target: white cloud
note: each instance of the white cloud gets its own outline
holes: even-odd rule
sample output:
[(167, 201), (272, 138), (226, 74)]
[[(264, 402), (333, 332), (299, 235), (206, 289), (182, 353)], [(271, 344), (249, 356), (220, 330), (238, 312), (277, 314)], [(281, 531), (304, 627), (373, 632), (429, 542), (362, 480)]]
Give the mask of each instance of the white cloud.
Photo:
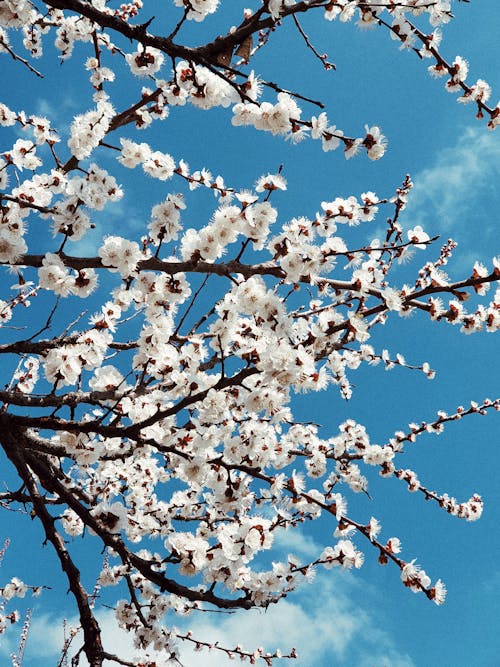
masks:
[[(454, 145), (440, 151), (435, 160), (428, 168), (411, 175), (415, 185), (409, 197), (407, 208), (402, 219), (408, 227), (419, 223), (430, 233), (450, 235), (459, 242), (466, 243), (472, 254), (479, 246), (480, 241), (489, 235), (496, 237), (500, 199), (496, 185), (500, 171), (500, 133), (486, 132), (483, 126), (467, 129)], [(494, 217), (490, 215), (495, 210)]]
[(281, 559), (283, 554), (292, 554), (306, 559), (313, 560), (317, 558), (323, 549), (314, 539), (311, 535), (300, 529), (294, 529), (290, 528), (286, 530), (279, 530), (276, 534), (273, 549), (277, 550)]
[(68, 134), (69, 125), (78, 110), (78, 104), (74, 96), (66, 95), (63, 99), (59, 101), (57, 105), (45, 98), (39, 98), (36, 100), (35, 113), (40, 116), (48, 118), (52, 127), (59, 131), (60, 136), (64, 136)]
[[(42, 613), (40, 609), (33, 613), (26, 646), (23, 667), (38, 667), (57, 664), (64, 644), (64, 618)], [(114, 617), (113, 611), (107, 610), (95, 613), (97, 618), (105, 645), (105, 649), (108, 653), (120, 655), (123, 659), (133, 659), (136, 653), (133, 644), (131, 635), (119, 628)], [(68, 655), (72, 657), (82, 644), (82, 635), (80, 631), (73, 640)], [(74, 617), (66, 620), (67, 636), (70, 628), (79, 628), (79, 620)], [(2, 653), (9, 654), (16, 649), (18, 642), (11, 639), (8, 646), (4, 645)], [(85, 657), (81, 654), (80, 667), (89, 667)]]
[[(60, 654), (64, 640), (63, 619), (57, 616), (43, 613), (40, 609), (34, 608), (32, 614), (23, 666), (35, 665), (36, 661), (33, 656), (43, 663), (44, 659), (51, 658), (51, 664), (55, 655)], [(13, 653), (17, 653), (23, 621), (23, 616), (19, 623), (8, 628), (6, 634), (1, 636), (0, 655), (6, 657)]]
[(66, 251), (69, 255), (73, 255), (79, 257), (95, 257), (106, 236), (115, 235), (123, 235), (132, 234), (131, 238), (139, 242), (141, 234), (144, 230), (144, 222), (139, 221), (139, 218), (130, 213), (130, 206), (122, 200), (115, 202), (109, 203), (103, 211), (97, 211), (87, 210), (94, 228), (88, 231), (82, 240), (74, 241), (69, 240)]
[[(314, 583), (304, 588), (296, 595), (264, 611), (220, 617), (205, 616), (190, 626), (196, 638), (219, 641), (221, 645), (232, 648), (238, 640), (249, 651), (262, 645), (267, 652), (279, 647), (284, 652), (294, 647), (298, 650), (298, 660), (288, 664), (298, 667), (320, 667), (334, 664), (339, 667), (355, 664), (360, 667), (390, 667), (414, 667), (411, 658), (399, 652), (389, 633), (380, 628), (376, 619), (367, 609), (357, 606), (352, 600), (352, 594), (357, 585), (352, 585), (352, 577), (336, 572), (321, 572)], [(218, 651), (196, 653), (183, 645), (181, 649), (181, 660), (186, 667), (228, 667), (235, 663)]]
[[(297, 649), (299, 660), (297, 664), (305, 666), (320, 665), (327, 654), (342, 657), (367, 618), (364, 613), (354, 615), (345, 598), (336, 591), (333, 585), (326, 585), (323, 577), (318, 582), (311, 585), (300, 596), (300, 601), (285, 600), (265, 611), (256, 610), (249, 613), (215, 618), (208, 615), (191, 625), (194, 637), (205, 640), (218, 641), (223, 646), (232, 648), (238, 640), (245, 650), (251, 651), (260, 646), (271, 652), (279, 648), (285, 653), (293, 647)], [(194, 653), (187, 647), (183, 646), (181, 654), (183, 662), (190, 667), (222, 667), (233, 663), (219, 651)]]

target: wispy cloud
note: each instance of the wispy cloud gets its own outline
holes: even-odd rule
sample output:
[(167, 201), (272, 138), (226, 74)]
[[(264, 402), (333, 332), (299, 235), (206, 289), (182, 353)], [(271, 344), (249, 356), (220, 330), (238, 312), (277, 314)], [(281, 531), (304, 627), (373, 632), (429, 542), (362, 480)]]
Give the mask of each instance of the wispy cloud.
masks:
[[(352, 595), (358, 584), (351, 586), (353, 577), (340, 575), (336, 572), (322, 572), (314, 583), (305, 587), (294, 596), (265, 611), (217, 618), (206, 616), (190, 627), (195, 637), (219, 641), (221, 645), (233, 647), (238, 639), (244, 637), (244, 648), (251, 649), (261, 646), (270, 651), (278, 647), (285, 651), (295, 646), (299, 656), (296, 667), (315, 667), (335, 665), (341, 667), (355, 665), (362, 667), (415, 667), (410, 657), (400, 652), (388, 632), (380, 627), (374, 615), (353, 602)], [(228, 667), (235, 662), (227, 659), (218, 651), (197, 653), (182, 645), (181, 660), (186, 667)]]
[(290, 553), (308, 559), (316, 559), (323, 549), (314, 539), (310, 534), (302, 531), (290, 528), (286, 530), (280, 530), (276, 535), (273, 547), (279, 554)]
[[(135, 218), (132, 218), (132, 222), (126, 205), (122, 200), (108, 203), (103, 211), (96, 211), (88, 210), (94, 228), (87, 232), (86, 236), (81, 240), (73, 242), (69, 241), (67, 253), (81, 257), (91, 257), (96, 256), (105, 236), (127, 234), (135, 224)], [(134, 240), (139, 240), (139, 233)]]
[(420, 224), (430, 233), (450, 236), (461, 244), (461, 256), (466, 245), (468, 255), (477, 254), (487, 243), (487, 238), (496, 239), (500, 216), (498, 212), (500, 207), (500, 190), (498, 186), (498, 178), (500, 174), (500, 133), (486, 132), (483, 127), (467, 128), (455, 144), (442, 150), (431, 165), (420, 172), (411, 175), (415, 184), (402, 220), (408, 225)]
[[(323, 576), (300, 593), (295, 599), (285, 600), (265, 611), (259, 611), (220, 618), (214, 618), (207, 615), (191, 626), (194, 637), (208, 641), (218, 641), (221, 646), (233, 648), (238, 640), (245, 649), (251, 651), (261, 646), (270, 651), (280, 648), (284, 653), (295, 647), (299, 656), (299, 665), (308, 666), (327, 664), (326, 656), (335, 656), (336, 660), (346, 657), (349, 646), (355, 643), (355, 637), (365, 627), (368, 617), (362, 610), (355, 610), (342, 593)], [(230, 665), (231, 661), (218, 651), (207, 653), (194, 653), (189, 646), (182, 646), (182, 661), (191, 667), (214, 667)]]
[[(54, 657), (60, 655), (64, 640), (64, 619), (55, 615), (44, 613), (41, 608), (34, 608), (32, 612), (32, 616), (23, 663), (23, 667), (34, 667), (39, 665), (54, 664)], [(19, 645), (21, 629), (23, 621), (22, 615), (19, 623), (8, 627), (6, 632), (2, 635), (0, 645), (0, 664), (11, 665), (10, 656), (17, 653)]]
[(68, 133), (69, 126), (73, 119), (74, 115), (80, 112), (78, 104), (72, 96), (66, 95), (57, 105), (46, 98), (40, 98), (36, 100), (36, 104), (34, 112), (38, 115), (48, 118), (52, 127), (58, 130), (60, 137), (66, 139)]

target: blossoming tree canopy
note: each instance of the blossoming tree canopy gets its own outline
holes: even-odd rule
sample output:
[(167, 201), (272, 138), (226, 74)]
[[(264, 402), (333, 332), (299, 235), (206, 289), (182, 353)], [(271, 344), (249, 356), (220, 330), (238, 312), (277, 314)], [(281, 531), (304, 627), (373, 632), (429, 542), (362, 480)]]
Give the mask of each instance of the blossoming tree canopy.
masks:
[[(194, 106), (203, 124), (203, 111), (221, 106), (220, 123), (249, 126), (293, 141), (317, 140), (324, 151), (343, 151), (345, 158), (380, 160), (388, 144), (379, 126), (338, 128), (321, 102), (267, 80), (263, 55), (279, 31), (292, 24), (304, 40), (312, 66), (335, 68), (315, 47), (301, 23), (303, 17), (329, 22), (332, 30), (349, 21), (379, 30), (429, 63), (428, 69), (492, 131), (500, 122), (500, 105), (492, 106), (486, 81), (467, 82), (468, 64), (463, 58), (448, 59), (440, 52), (441, 27), (452, 19), (451, 0), (302, 0), (252, 0), (234, 25), (224, 22), (226, 10), (218, 0), (173, 0), (162, 23), (153, 19), (158, 3), (137, 1), (122, 5), (112, 0), (0, 0), (0, 51), (22, 86), (59, 62), (82, 58), (88, 75), (88, 97), (66, 128), (32, 112), (0, 104), (0, 263), (4, 266), (0, 305), (2, 369), (0, 436), (10, 488), (0, 494), (3, 508), (29, 507), (59, 561), (76, 606), (83, 637), (73, 664), (84, 654), (89, 664), (177, 665), (182, 642), (201, 648), (210, 645), (175, 628), (175, 613), (195, 616), (200, 609), (246, 610), (279, 602), (320, 567), (360, 568), (364, 562), (363, 543), (383, 564), (391, 562), (405, 586), (439, 605), (445, 601), (445, 584), (431, 579), (390, 533), (382, 539), (379, 520), (349, 514), (349, 494), (369, 491), (365, 469), (375, 467), (382, 477), (394, 477), (453, 516), (474, 522), (483, 512), (479, 494), (462, 502), (426, 487), (399, 456), (425, 432), (440, 434), (450, 420), (500, 409), (499, 399), (484, 400), (411, 426), (378, 445), (371, 441), (365, 427), (350, 417), (325, 433), (315, 424), (294, 419), (293, 409), (298, 393), (328, 391), (349, 400), (353, 371), (366, 365), (411, 368), (432, 379), (435, 371), (424, 361), (414, 364), (369, 342), (373, 333), (398, 316), (456, 325), (463, 333), (495, 332), (500, 326), (500, 259), (473, 264), (460, 280), (451, 281), (443, 270), (456, 247), (452, 240), (440, 244), (433, 260), (418, 264), (418, 254), (437, 243), (419, 224), (405, 231), (399, 221), (413, 185), (408, 175), (393, 193), (328, 196), (311, 216), (280, 220), (276, 195), (288, 188), (282, 168), (259, 177), (250, 190), (231, 185), (231, 174), (213, 176), (207, 154), (194, 166), (146, 141), (149, 129), (167, 118), (172, 108)], [(84, 534), (97, 559), (106, 552), (97, 588), (115, 586), (113, 604), (118, 625), (133, 634), (138, 656), (132, 661), (108, 651), (96, 618), (96, 595), (84, 585), (74, 544)], [(324, 515), (333, 527), (314, 559), (306, 562), (284, 553), (270, 561), (267, 554), (282, 533)], [(161, 198), (143, 208), (141, 224), (108, 228), (96, 244), (92, 235), (97, 219), (129, 189), (139, 199), (155, 181)], [(256, 663), (296, 657), (296, 650), (214, 645), (216, 651)], [(44, 582), (24, 583), (16, 577), (2, 587), (1, 632), (17, 617), (8, 604), (13, 597), (40, 592)], [(206, 219), (188, 228), (191, 190), (206, 189)], [(393, 277), (399, 264), (414, 254), (418, 265), (411, 280), (401, 285)], [(366, 226), (377, 219), (380, 237), (367, 241)], [(64, 661), (73, 649), (71, 637), (62, 648)], [(226, 30), (210, 32), (215, 17)], [(193, 22), (205, 24), (192, 37)]]

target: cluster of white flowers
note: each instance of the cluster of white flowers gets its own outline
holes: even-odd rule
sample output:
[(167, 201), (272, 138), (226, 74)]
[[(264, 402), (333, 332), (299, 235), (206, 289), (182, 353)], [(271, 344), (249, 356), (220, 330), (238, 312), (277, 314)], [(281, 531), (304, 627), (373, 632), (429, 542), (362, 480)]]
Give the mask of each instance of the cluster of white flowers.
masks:
[(198, 232), (193, 229), (188, 229), (183, 236), (182, 241), (181, 252), (183, 259), (187, 260), (198, 257), (207, 261), (213, 261), (223, 255), (227, 246), (235, 242), (240, 234), (244, 235), (253, 240), (255, 249), (263, 248), (269, 232), (270, 225), (276, 220), (277, 212), (268, 202), (258, 202), (241, 208), (237, 206), (223, 206), (216, 210), (211, 223)]
[(39, 145), (46, 143), (46, 142), (52, 145), (60, 141), (55, 130), (52, 129), (50, 122), (47, 118), (34, 115), (25, 118), (21, 113), (17, 118), (17, 121), (22, 125), (23, 129), (27, 128), (31, 128), (33, 132), (35, 143)]
[(276, 20), (278, 20), (285, 8), (295, 4), (295, 0), (270, 0), (267, 4), (267, 8), (272, 17)]
[(22, 362), (13, 375), (13, 379), (17, 390), (23, 393), (31, 393), (33, 390), (38, 380), (40, 362), (38, 358), (33, 356), (30, 356), (22, 360)]
[(155, 74), (159, 71), (164, 61), (164, 57), (161, 51), (152, 47), (145, 48), (141, 48), (137, 51), (126, 56), (126, 60), (133, 74), (137, 76), (144, 77)]
[(76, 210), (79, 204), (83, 204), (88, 207), (95, 210), (102, 210), (108, 202), (114, 202), (120, 200), (123, 195), (123, 191), (117, 184), (116, 179), (105, 170), (92, 163), (83, 177), (77, 176), (68, 180), (65, 192), (72, 200), (71, 202)]
[(340, 540), (335, 546), (334, 548), (328, 547), (323, 551), (319, 558), (320, 561), (323, 562), (325, 568), (329, 569), (336, 566), (340, 566), (347, 569), (356, 568), (360, 568), (364, 561), (364, 555), (356, 549), (353, 543), (349, 540)]
[(185, 0), (174, 0), (174, 4), (179, 7), (183, 7), (187, 13), (187, 19), (199, 22), (203, 21), (208, 15), (214, 13), (217, 9), (219, 4), (219, 0), (189, 0), (189, 2), (185, 2)]
[(24, 237), (26, 229), (25, 230), (24, 218), (27, 216), (28, 212), (16, 203), (12, 203), (7, 207), (0, 208), (0, 262), (5, 263), (14, 263), (26, 252), (28, 248)]
[[(20, 614), (18, 610), (6, 611), (6, 603), (15, 598), (24, 598), (28, 590), (31, 590), (33, 597), (38, 596), (43, 588), (27, 585), (17, 577), (13, 577), (4, 587), (0, 587), (0, 635), (6, 632), (11, 625), (17, 623), (20, 618)], [(4, 542), (3, 546), (0, 550), (0, 563), (2, 562), (11, 541), (7, 538)], [(27, 633), (26, 624), (21, 632), (21, 642), (25, 641)], [(16, 667), (20, 667), (20, 663), (16, 663)], [(12, 656), (13, 665), (15, 656)], [(29, 620), (29, 611), (27, 617)]]
[(194, 67), (184, 60), (176, 64), (175, 75), (176, 87), (170, 89), (169, 102), (172, 95), (178, 99), (173, 102), (181, 105), (187, 99), (196, 107), (207, 110), (217, 106), (227, 107), (239, 101), (240, 95), (235, 87), (212, 71), (202, 65)]
[(90, 369), (99, 367), (102, 363), (110, 341), (109, 334), (104, 327), (88, 331), (80, 335), (77, 340), (76, 344), (50, 349), (47, 353), (43, 364), (45, 376), (49, 382), (60, 386), (75, 385), (82, 372), (83, 367)]
[(99, 250), (98, 253), (103, 265), (113, 270), (117, 270), (124, 279), (135, 273), (139, 261), (145, 257), (137, 242), (128, 240), (121, 237), (113, 236), (109, 236), (105, 238), (104, 243)]
[(234, 106), (232, 122), (234, 126), (245, 125), (250, 125), (260, 130), (268, 131), (275, 135), (288, 135), (292, 130), (292, 123), (299, 120), (302, 112), (300, 108), (292, 97), (287, 93), (278, 93), (276, 105), (268, 102), (263, 102), (259, 105), (251, 103), (239, 103)]
[(34, 18), (37, 14), (33, 9), (31, 3), (27, 0), (5, 0), (0, 7), (0, 21), (2, 25), (8, 28), (13, 28), (18, 29), (33, 22)]
[(71, 127), (71, 135), (68, 141), (68, 145), (72, 153), (78, 160), (82, 160), (90, 155), (93, 149), (97, 147), (108, 131), (114, 112), (112, 105), (106, 100), (102, 100), (98, 103), (96, 108), (84, 114), (76, 116)]
[(377, 0), (363, 0), (362, 4), (354, 0), (339, 0), (328, 4), (325, 8), (325, 19), (331, 21), (338, 18), (343, 22), (350, 21), (354, 16), (358, 15), (358, 24), (362, 27), (371, 27), (375, 25), (377, 14), (387, 11), (393, 16), (395, 22), (404, 21), (407, 14), (418, 16), (424, 13), (428, 14), (430, 24), (434, 26), (448, 22), (451, 17), (451, 0), (438, 0), (429, 4), (426, 0), (411, 0), (405, 3), (381, 3)]
[(20, 170), (27, 169), (32, 171), (38, 168), (43, 163), (36, 154), (36, 144), (28, 140), (18, 139), (11, 150), (2, 154), (7, 163), (12, 163)]
[(171, 195), (167, 195), (165, 201), (153, 207), (151, 213), (151, 221), (148, 227), (151, 239), (156, 243), (163, 242), (169, 242), (178, 238), (178, 234), (181, 229), (180, 218), (180, 210), (185, 209), (186, 205), (184, 204), (182, 196)]
[(0, 592), (1, 597), (5, 600), (10, 600), (15, 597), (23, 598), (28, 590), (28, 586), (19, 579), (17, 577), (13, 577), (10, 582), (3, 587)]
[(70, 294), (74, 294), (82, 297), (86, 297), (94, 291), (97, 285), (97, 276), (94, 270), (89, 268), (82, 269), (71, 274), (59, 255), (52, 253), (47, 253), (42, 260), (42, 265), (38, 271), (39, 287), (52, 291), (56, 294), (65, 297)]
[(138, 144), (126, 139), (121, 139), (122, 149), (118, 160), (125, 166), (132, 169), (141, 163), (145, 173), (153, 177), (163, 181), (169, 179), (173, 176), (175, 168), (175, 163), (172, 157), (168, 154), (158, 151), (152, 151), (150, 147), (145, 143)]
[(101, 66), (98, 58), (92, 57), (87, 59), (85, 66), (87, 70), (91, 72), (90, 81), (95, 89), (100, 89), (102, 85), (105, 81), (114, 81), (116, 75), (110, 68)]
[[(337, 198), (331, 202), (321, 202), (323, 213), (316, 213), (314, 220), (303, 217), (293, 219), (283, 227), (282, 233), (269, 240), (267, 246), (285, 272), (289, 282), (298, 282), (301, 276), (308, 275), (318, 277), (324, 273), (330, 273), (336, 264), (336, 256), (347, 254), (347, 247), (343, 239), (336, 235), (337, 225), (346, 224), (354, 226), (366, 221), (372, 221), (378, 209), (376, 195), (370, 192), (361, 194), (361, 205), (355, 197)], [(375, 272), (365, 273), (370, 267), (374, 267), (374, 261), (366, 261), (355, 278), (360, 281), (361, 291), (363, 275), (369, 275), (369, 285), (375, 284)], [(316, 237), (319, 237), (319, 243), (315, 244)]]
[(61, 12), (57, 14), (51, 13), (58, 27), (56, 33), (55, 47), (61, 52), (61, 59), (64, 60), (71, 57), (76, 42), (91, 42), (94, 27), (91, 21), (79, 16), (66, 16)]
[(365, 126), (366, 134), (364, 138), (352, 139), (344, 136), (344, 132), (335, 126), (330, 124), (326, 113), (322, 112), (318, 117), (313, 116), (311, 121), (300, 121), (302, 111), (293, 98), (287, 93), (278, 93), (278, 102), (274, 105), (268, 102), (263, 102), (258, 105), (246, 102), (236, 104), (233, 108), (232, 124), (237, 126), (250, 125), (260, 130), (268, 131), (276, 135), (283, 135), (295, 142), (299, 141), (306, 137), (309, 131), (313, 139), (321, 139), (324, 152), (335, 150), (343, 143), (345, 158), (349, 159), (358, 153), (361, 148), (365, 148), (370, 159), (377, 160), (381, 158), (385, 152), (387, 144), (386, 138), (377, 126), (370, 127)]

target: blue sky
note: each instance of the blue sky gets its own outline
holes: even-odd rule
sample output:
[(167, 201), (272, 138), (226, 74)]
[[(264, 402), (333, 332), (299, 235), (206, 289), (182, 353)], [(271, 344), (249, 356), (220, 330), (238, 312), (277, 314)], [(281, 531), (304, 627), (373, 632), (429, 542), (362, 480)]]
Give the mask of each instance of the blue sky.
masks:
[[(329, 118), (348, 134), (362, 135), (364, 123), (380, 125), (390, 141), (388, 153), (376, 164), (361, 156), (346, 162), (341, 153), (323, 153), (318, 143), (308, 140), (297, 146), (250, 128), (233, 128), (230, 110), (173, 109), (167, 120), (142, 136), (155, 147), (187, 160), (194, 170), (204, 166), (236, 188), (251, 186), (259, 175), (282, 166), (289, 190), (274, 199), (282, 222), (295, 215), (313, 215), (322, 201), (370, 190), (389, 197), (408, 172), (416, 185), (403, 219), (409, 227), (421, 223), (429, 233), (454, 238), (459, 244), (448, 273), (453, 277), (469, 276), (475, 258), (490, 266), (491, 257), (499, 253), (498, 234), (500, 203), (500, 133), (489, 133), (470, 107), (462, 105), (425, 71), (429, 63), (400, 50), (382, 29), (362, 33), (354, 24), (325, 23), (318, 15), (302, 20), (318, 49), (337, 65), (336, 71), (325, 72), (293, 31), (280, 28), (252, 64), (258, 74), (325, 103)], [(300, 667), (458, 667), (474, 665), (497, 667), (499, 663), (500, 582), (498, 512), (500, 492), (494, 468), (498, 457), (498, 415), (474, 416), (450, 425), (442, 436), (425, 436), (407, 450), (402, 465), (414, 469), (426, 486), (465, 500), (478, 490), (486, 501), (482, 521), (467, 525), (406, 490), (402, 483), (369, 475), (371, 499), (347, 493), (351, 516), (366, 523), (372, 515), (382, 521), (382, 538), (401, 537), (406, 561), (416, 557), (433, 580), (442, 577), (450, 591), (445, 606), (438, 607), (401, 586), (396, 568), (379, 566), (368, 545), (356, 541), (367, 557), (361, 572), (319, 571), (316, 581), (267, 613), (227, 616), (205, 614), (188, 622), (202, 637), (217, 634), (230, 645), (240, 641), (250, 648), (263, 643), (268, 648), (298, 646)], [(354, 395), (347, 404), (334, 392), (298, 397), (294, 404), (296, 418), (321, 422), (324, 434), (335, 434), (341, 421), (350, 417), (365, 425), (374, 442), (382, 443), (411, 421), (430, 420), (439, 408), (451, 413), (457, 405), (498, 395), (499, 360), (497, 336), (482, 334), (467, 337), (451, 326), (434, 324), (418, 315), (406, 321), (395, 316), (373, 336), (373, 346), (404, 354), (410, 363), (428, 361), (438, 374), (431, 383), (421, 374), (398, 368), (388, 373), (378, 367), (353, 374)], [(40, 549), (41, 535), (31, 521), (5, 511), (0, 532), (13, 541), (0, 572), (3, 581), (16, 574), (31, 584), (46, 576), (54, 588), (33, 602), (33, 620), (24, 667), (56, 665), (61, 618), (74, 616), (50, 548)], [(74, 59), (59, 67), (50, 48), (39, 65), (47, 77), (40, 82), (3, 56), (2, 71), (13, 80), (1, 100), (11, 107), (50, 116), (63, 132), (74, 114), (90, 109), (90, 89), (81, 61), (88, 49), (78, 46)], [(495, 0), (454, 4), (456, 19), (445, 28), (441, 52), (450, 59), (458, 53), (470, 61), (470, 81), (484, 77), (493, 87), (493, 104), (500, 96), (500, 7)], [(148, 218), (150, 204), (160, 201), (162, 190), (156, 181), (144, 181), (148, 191), (136, 189), (133, 173), (113, 167), (129, 195), (100, 217), (92, 246), (103, 234), (125, 229), (130, 238), (141, 236), (141, 220)], [(283, 537), (283, 549), (306, 557), (332, 541), (333, 526), (325, 519), (298, 536)], [(185, 226), (198, 226), (211, 217), (213, 195), (197, 191), (191, 196)], [(236, 21), (242, 8), (236, 2), (199, 26), (187, 26), (200, 36)], [(158, 33), (178, 16), (172, 5), (146, 0), (147, 14), (156, 14), (152, 29)], [(90, 582), (101, 559), (95, 545), (77, 547), (87, 563), (83, 573)], [(185, 667), (226, 665), (218, 654), (184, 654)], [(109, 88), (117, 109), (133, 98), (126, 85), (118, 82)], [(401, 284), (426, 260), (436, 256), (434, 247), (401, 270)], [(99, 616), (111, 642), (123, 644), (105, 609)], [(376, 231), (360, 227), (349, 237), (370, 240)], [(12, 632), (0, 648), (6, 656), (18, 640)], [(303, 104), (304, 116), (317, 111)], [(374, 225), (384, 225), (384, 213)]]

